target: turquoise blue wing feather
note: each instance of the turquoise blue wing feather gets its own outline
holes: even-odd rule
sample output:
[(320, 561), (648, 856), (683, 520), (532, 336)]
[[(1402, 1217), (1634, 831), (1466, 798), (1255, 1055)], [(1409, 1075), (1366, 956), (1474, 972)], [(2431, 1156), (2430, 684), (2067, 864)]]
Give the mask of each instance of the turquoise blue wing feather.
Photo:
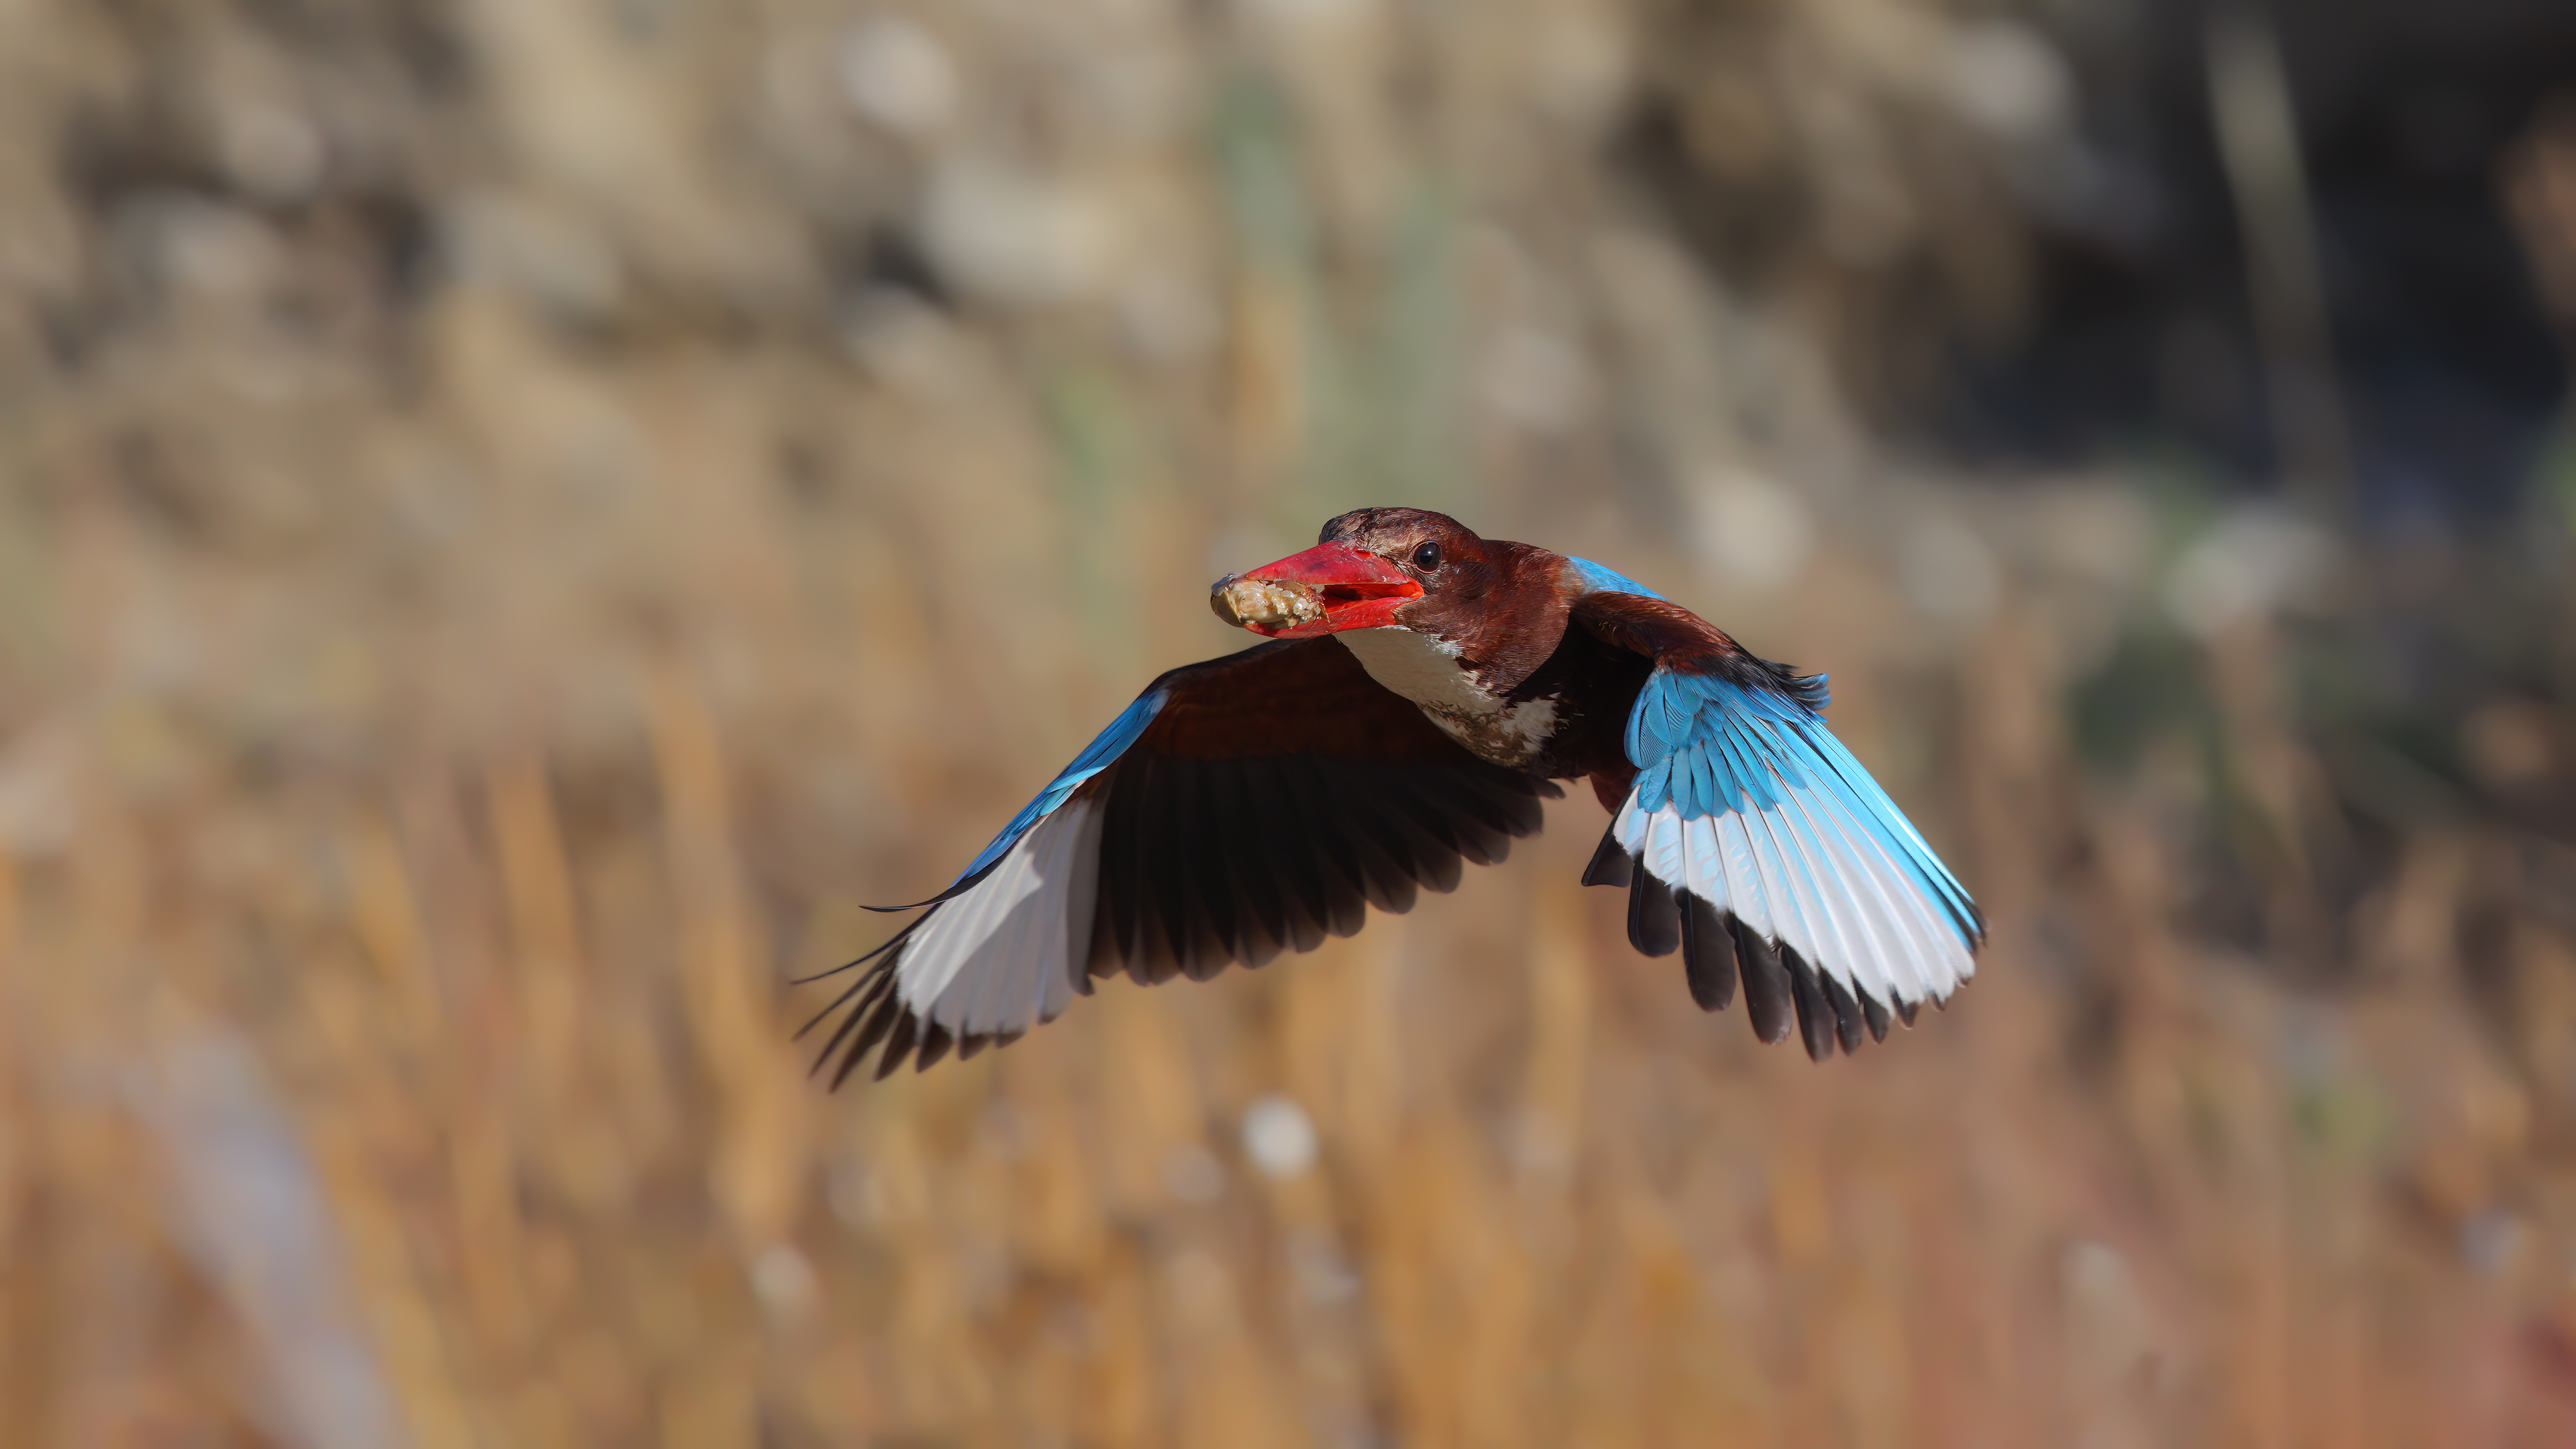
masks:
[(1686, 820), (1738, 811), (1775, 811), (1795, 792), (1824, 792), (1868, 829), (1872, 838), (1942, 910), (1964, 945), (1982, 940), (1982, 922), (1968, 893), (1911, 823), (1813, 709), (1763, 687), (1708, 675), (1659, 672), (1650, 677), (1631, 715), (1626, 747), (1639, 770), (1635, 790), (1641, 808), (1652, 811), (1674, 803)]
[(1058, 808), (1078, 788), (1100, 774), (1135, 744), (1163, 708), (1170, 696), (1167, 688), (1156, 687), (1139, 696), (1076, 756), (1045, 788), (1009, 821), (957, 878), (967, 882), (993, 864), (1043, 818)]
[(1010, 819), (959, 875), (936, 896), (904, 905), (862, 907), (879, 913), (894, 913), (938, 904), (973, 886), (1040, 822), (1060, 808), (1075, 791), (1113, 765), (1144, 733), (1170, 698), (1169, 690), (1157, 684), (1131, 703), (1028, 803)]
[[(1931, 846), (1825, 723), (1823, 681), (1753, 657), (1686, 609), (1634, 588), (1603, 585), (1577, 598), (1573, 616), (1597, 636), (1655, 659), (1629, 713), (1622, 745), (1637, 773), (1586, 879), (1655, 893), (1632, 903), (1632, 940), (1652, 954), (1680, 945), (1688, 954), (1694, 995), (1714, 1007), (1731, 994), (1717, 986), (1727, 967), (1740, 963), (1757, 1032), (1773, 1041), (1785, 1035), (1794, 1016), (1812, 1054), (1851, 1047), (1927, 1001), (1941, 1002), (1972, 974), (1985, 929), (1975, 903)], [(1656, 911), (1680, 916), (1678, 931)]]
[(1661, 600), (1662, 595), (1604, 566), (1585, 559), (1568, 556), (1565, 561), (1568, 570), (1584, 593), (1621, 593)]

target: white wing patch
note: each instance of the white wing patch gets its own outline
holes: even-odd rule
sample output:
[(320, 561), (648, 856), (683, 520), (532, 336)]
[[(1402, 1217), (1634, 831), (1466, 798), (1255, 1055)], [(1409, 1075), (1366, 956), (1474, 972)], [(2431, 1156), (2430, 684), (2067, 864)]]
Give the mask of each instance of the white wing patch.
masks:
[(1093, 799), (1072, 799), (1034, 825), (975, 886), (941, 904), (903, 949), (897, 972), (897, 995), (915, 1014), (959, 1037), (1019, 1034), (1060, 1014), (1078, 992), (1092, 937), (1101, 813)]
[(1837, 795), (1787, 784), (1773, 771), (1778, 804), (1758, 811), (1735, 810), (1685, 821), (1674, 802), (1646, 812), (1632, 789), (1614, 824), (1615, 840), (1647, 870), (1677, 892), (1685, 891), (1723, 912), (1732, 912), (1753, 932), (1795, 949), (1812, 966), (1853, 992), (1887, 1004), (1913, 1005), (1946, 998), (1974, 974), (1974, 955), (1942, 908)]

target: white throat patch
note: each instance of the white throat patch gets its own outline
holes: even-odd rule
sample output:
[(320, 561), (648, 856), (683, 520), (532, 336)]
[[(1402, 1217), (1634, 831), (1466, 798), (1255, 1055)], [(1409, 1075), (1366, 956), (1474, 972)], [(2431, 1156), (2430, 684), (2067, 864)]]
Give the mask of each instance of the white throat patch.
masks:
[(1459, 662), (1460, 647), (1396, 625), (1334, 634), (1378, 684), (1419, 706), (1431, 721), (1472, 752), (1494, 763), (1518, 767), (1547, 742), (1557, 720), (1557, 702), (1552, 698), (1521, 701), (1507, 706), (1504, 700), (1485, 691)]

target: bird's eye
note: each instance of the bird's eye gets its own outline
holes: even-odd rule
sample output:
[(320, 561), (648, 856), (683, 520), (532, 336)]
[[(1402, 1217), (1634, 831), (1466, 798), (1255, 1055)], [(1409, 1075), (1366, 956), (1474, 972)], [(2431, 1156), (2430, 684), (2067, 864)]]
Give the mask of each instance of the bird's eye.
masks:
[(1442, 559), (1441, 551), (1437, 543), (1423, 543), (1412, 553), (1411, 562), (1416, 569), (1426, 572), (1434, 571), (1440, 566)]

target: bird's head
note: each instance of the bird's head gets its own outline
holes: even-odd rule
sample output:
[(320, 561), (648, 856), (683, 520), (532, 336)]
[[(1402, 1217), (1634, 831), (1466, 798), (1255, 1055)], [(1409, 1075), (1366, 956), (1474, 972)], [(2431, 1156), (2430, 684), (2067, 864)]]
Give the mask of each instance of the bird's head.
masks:
[(1271, 639), (1297, 639), (1350, 630), (1395, 626), (1444, 635), (1451, 619), (1472, 612), (1496, 578), (1487, 542), (1443, 514), (1411, 508), (1368, 508), (1338, 516), (1324, 525), (1316, 546), (1273, 563), (1219, 580), (1212, 588), (1211, 607), (1222, 620)]

